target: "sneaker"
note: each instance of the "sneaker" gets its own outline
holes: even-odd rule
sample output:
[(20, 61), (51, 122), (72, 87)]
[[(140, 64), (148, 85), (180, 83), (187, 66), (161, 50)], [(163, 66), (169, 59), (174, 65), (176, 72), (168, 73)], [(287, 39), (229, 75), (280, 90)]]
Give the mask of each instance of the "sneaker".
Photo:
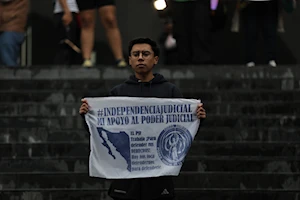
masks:
[(126, 67), (127, 65), (126, 61), (124, 59), (120, 59), (122, 60), (117, 61), (117, 67), (123, 68), (121, 67)]
[(270, 60), (269, 62), (269, 66), (273, 67), (277, 67), (277, 65), (275, 61), (276, 60)]
[(252, 67), (255, 67), (255, 63), (253, 62), (249, 62), (245, 65), (250, 68)]
[(87, 59), (83, 62), (82, 66), (85, 67), (93, 67), (93, 64), (91, 60), (89, 59)]

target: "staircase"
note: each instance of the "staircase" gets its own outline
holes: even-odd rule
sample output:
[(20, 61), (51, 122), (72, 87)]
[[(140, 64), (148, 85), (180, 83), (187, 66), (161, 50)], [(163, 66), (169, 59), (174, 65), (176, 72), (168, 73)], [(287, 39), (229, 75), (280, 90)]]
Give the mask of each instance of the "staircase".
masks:
[[(157, 71), (179, 87), (186, 98), (200, 98), (204, 103), (207, 113), (207, 117), (195, 139), (182, 169), (180, 176), (175, 178), (177, 200), (292, 200), (300, 200), (300, 73), (299, 66), (284, 66), (273, 69), (265, 66), (248, 69), (241, 66), (199, 67), (173, 67), (169, 68), (157, 67)], [(83, 129), (82, 120), (78, 113), (81, 98), (87, 96), (105, 96), (110, 88), (126, 79), (132, 72), (126, 69), (100, 68), (84, 69), (77, 67), (65, 68), (51, 67), (45, 68), (33, 67), (16, 69), (0, 68), (0, 200), (71, 200), (75, 199), (94, 200), (111, 200), (106, 194), (110, 181), (96, 178), (89, 178), (88, 173), (89, 135)]]

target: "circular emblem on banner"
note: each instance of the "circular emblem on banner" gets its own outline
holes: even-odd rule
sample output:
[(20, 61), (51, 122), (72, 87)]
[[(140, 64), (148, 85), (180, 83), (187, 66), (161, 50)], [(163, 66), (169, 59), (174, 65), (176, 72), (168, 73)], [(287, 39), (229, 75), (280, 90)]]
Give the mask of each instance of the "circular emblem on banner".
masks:
[(178, 125), (171, 125), (163, 130), (160, 134), (157, 141), (157, 151), (160, 158), (164, 164), (171, 166), (175, 166), (182, 165), (184, 159), (191, 145), (192, 141), (192, 137), (189, 131), (189, 130), (182, 126)]

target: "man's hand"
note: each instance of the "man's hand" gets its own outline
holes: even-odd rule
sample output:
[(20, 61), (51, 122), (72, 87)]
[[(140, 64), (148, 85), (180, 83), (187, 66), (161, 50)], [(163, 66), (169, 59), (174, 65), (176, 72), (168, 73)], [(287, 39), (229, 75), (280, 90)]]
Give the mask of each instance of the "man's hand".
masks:
[(64, 26), (67, 26), (72, 22), (73, 18), (72, 13), (70, 12), (64, 12), (64, 14), (62, 18), (62, 19)]
[(205, 119), (206, 117), (206, 112), (204, 108), (203, 109), (203, 105), (201, 102), (199, 105), (198, 103), (197, 110), (197, 115), (198, 119)]
[(80, 114), (86, 114), (89, 110), (89, 106), (86, 99), (83, 99), (81, 100), (82, 104), (79, 111)]

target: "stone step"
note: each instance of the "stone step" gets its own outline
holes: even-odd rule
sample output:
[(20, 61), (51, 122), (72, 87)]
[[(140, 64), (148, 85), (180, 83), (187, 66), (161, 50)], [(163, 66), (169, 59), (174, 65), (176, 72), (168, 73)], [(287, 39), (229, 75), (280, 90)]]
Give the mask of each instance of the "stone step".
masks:
[[(243, 89), (235, 90), (211, 90), (201, 89), (197, 88), (188, 88), (182, 91), (184, 98), (194, 98), (201, 99), (204, 103), (209, 102), (274, 102), (281, 101), (285, 102), (300, 101), (300, 90), (290, 90), (286, 91), (274, 90), (247, 90)], [(108, 92), (104, 92), (100, 90), (47, 90), (39, 91), (35, 90), (21, 91), (0, 91), (0, 103), (32, 103), (36, 102), (43, 103), (61, 103), (68, 102), (72, 103), (77, 102), (80, 104), (82, 98), (87, 97), (99, 97), (106, 96)]]
[[(300, 155), (300, 142), (298, 141), (286, 143), (284, 142), (271, 143), (251, 142), (210, 142), (194, 141), (189, 151), (189, 155), (194, 156), (244, 156), (271, 157), (275, 155), (285, 157), (290, 157), (294, 156), (296, 157)], [(0, 143), (0, 157), (23, 157), (30, 156), (28, 157), (67, 156), (89, 156), (90, 150), (90, 146), (88, 142), (73, 142), (75, 143), (67, 142), (51, 142), (46, 143)]]
[[(48, 91), (77, 90), (98, 90), (103, 92), (107, 92), (110, 88), (109, 87), (122, 83), (122, 81), (118, 80), (89, 80), (87, 79), (83, 81), (81, 80), (25, 80), (2, 80), (4, 79), (0, 80), (0, 90), (1, 92), (6, 91), (31, 91), (29, 90), (42, 91), (46, 90)], [(279, 80), (273, 80), (275, 81), (273, 82), (277, 81)]]
[[(250, 116), (244, 115), (213, 115), (207, 114), (207, 119), (203, 122), (203, 126), (208, 127), (221, 127), (242, 128), (256, 128), (269, 127), (270, 129), (275, 128), (284, 128), (282, 127), (291, 128), (296, 128), (300, 126), (300, 118), (296, 115), (266, 115), (268, 116), (260, 115), (254, 115)], [(68, 116), (44, 117), (9, 117), (11, 116), (0, 117), (0, 128), (12, 128), (16, 127), (23, 128), (47, 128), (51, 130), (83, 129), (83, 121), (81, 115), (73, 116), (72, 117)]]
[[(206, 200), (228, 200), (232, 199), (235, 200), (239, 199), (246, 200), (268, 200), (272, 199), (281, 200), (298, 200), (299, 195), (299, 191), (296, 189), (234, 189), (202, 189), (176, 188), (175, 192), (176, 196), (175, 200), (187, 200), (187, 196), (189, 200), (197, 200), (201, 199)], [(64, 200), (68, 199), (72, 200), (74, 199), (95, 200), (112, 200), (107, 194), (107, 189), (91, 189), (87, 188), (83, 189), (52, 189), (18, 189), (2, 190), (0, 194), (1, 200), (9, 200), (16, 199), (29, 200), (40, 199), (49, 200), (47, 199)]]
[(0, 199), (3, 200), (71, 200), (80, 199), (89, 200), (114, 200), (107, 195), (107, 189), (95, 189), (91, 188), (79, 189), (54, 189), (50, 188), (48, 189), (20, 189), (2, 190), (0, 194)]
[[(291, 127), (262, 127), (258, 128), (254, 127), (217, 127), (207, 127), (205, 123), (200, 128), (197, 134), (194, 139), (201, 141), (219, 141), (238, 142), (242, 141), (257, 142), (287, 142), (300, 141), (300, 129)], [(57, 141), (62, 142), (89, 142), (90, 137), (86, 130), (82, 129), (69, 129), (59, 130), (53, 129), (46, 127), (40, 127), (37, 125), (33, 124), (32, 127), (26, 128), (12, 127), (14, 128), (0, 128), (0, 143), (32, 142), (53, 142)]]
[[(208, 141), (259, 141), (263, 142), (264, 141), (273, 142), (280, 141), (284, 142), (293, 141), (300, 141), (300, 136), (299, 131), (296, 127), (278, 126), (277, 125), (273, 126), (269, 125), (264, 127), (244, 127), (243, 124), (231, 127), (227, 126), (220, 126), (216, 127), (208, 126), (205, 121), (200, 129), (195, 138), (195, 140)], [(284, 124), (291, 119), (286, 118), (282, 121), (288, 120), (281, 123)]]
[[(228, 79), (206, 78), (182, 79), (177, 80), (173, 79), (169, 79), (169, 81), (175, 84), (183, 90), (191, 88), (199, 88), (203, 89), (222, 90), (240, 89), (251, 90), (265, 89), (266, 90), (283, 90), (287, 89), (287, 84), (291, 84), (295, 90), (299, 89), (299, 78), (285, 79), (287, 78), (275, 78), (257, 79), (249, 78), (245, 77), (244, 79), (234, 79), (226, 78)], [(0, 91), (13, 91), (36, 90), (51, 90), (55, 91), (62, 90), (79, 90), (83, 89), (96, 90), (103, 90), (101, 91), (106, 92), (114, 86), (123, 82), (123, 80), (107, 80), (93, 79), (89, 80), (87, 79), (83, 82), (79, 80), (3, 80), (3, 78), (0, 82)]]
[(40, 189), (42, 188), (47, 189), (47, 188), (58, 189), (76, 188), (80, 190), (82, 188), (88, 188), (99, 189), (99, 190), (108, 188), (111, 181), (109, 180), (91, 177), (89, 177), (88, 173), (79, 173), (75, 172), (71, 173), (66, 172), (58, 173), (41, 173), (37, 172), (21, 173), (17, 173), (0, 173), (0, 181), (3, 189), (16, 189), (20, 188), (25, 189), (31, 189), (35, 188)]
[(289, 186), (290, 182), (294, 184), (299, 184), (300, 178), (300, 173), (268, 173), (260, 172), (262, 173), (242, 172), (226, 172), (228, 173), (220, 172), (213, 172), (209, 173), (205, 172), (201, 173), (197, 172), (182, 172), (179, 176), (175, 178), (175, 187), (180, 188), (233, 188), (240, 189), (244, 188), (251, 189), (266, 189), (270, 188), (275, 189), (282, 189)]
[[(262, 173), (254, 172), (256, 173), (248, 172), (206, 172), (182, 172), (178, 177), (174, 177), (175, 185), (176, 188), (199, 188), (216, 189), (220, 188), (229, 189), (239, 189), (243, 188), (252, 189), (288, 189), (293, 184), (299, 184), (300, 178), (300, 173), (280, 173), (276, 172), (270, 173), (260, 172)], [(95, 189), (103, 189), (108, 187), (110, 180), (91, 177), (86, 173), (65, 172), (59, 173), (42, 173), (38, 172), (18, 173), (12, 172), (14, 173), (0, 173), (0, 179), (2, 183), (2, 189), (15, 189), (20, 188), (24, 189), (37, 188), (66, 188), (79, 189), (84, 188), (88, 185)]]
[(241, 189), (237, 190), (225, 189), (213, 189), (209, 190), (203, 189), (195, 189), (181, 188), (176, 190), (176, 194), (177, 196), (176, 200), (186, 200), (188, 196), (190, 200), (255, 200), (269, 200), (273, 199), (280, 200), (296, 200), (299, 196), (297, 189), (290, 190), (290, 189), (262, 189), (250, 190), (252, 189), (243, 188), (243, 185), (241, 185)]
[(278, 156), (296, 156), (300, 155), (300, 145), (299, 147), (300, 142), (298, 141), (294, 143), (276, 143), (244, 142), (233, 142), (235, 143), (227, 142), (208, 142), (194, 141), (189, 151), (189, 155), (208, 156), (244, 156), (271, 157), (275, 155)]
[[(215, 102), (209, 102), (205, 103), (205, 107), (206, 111), (210, 114), (216, 115), (220, 114), (229, 115), (233, 114), (250, 115), (274, 115), (278, 114), (285, 115), (300, 113), (300, 101), (280, 101), (278, 102)], [(79, 103), (0, 103), (0, 116), (18, 116), (22, 117), (33, 116), (77, 116), (80, 105)]]
[[(291, 76), (298, 78), (300, 78), (299, 65), (291, 65), (281, 66), (274, 69), (267, 66), (258, 66), (254, 68), (246, 68), (245, 66), (235, 65), (226, 65), (212, 66), (206, 65), (184, 66), (180, 65), (176, 66), (166, 66), (160, 65), (155, 68), (155, 72), (161, 73), (168, 79), (186, 79), (205, 78), (228, 79), (239, 79), (250, 78), (257, 79), (280, 78)], [(0, 79), (5, 80), (86, 80), (84, 79), (108, 80), (115, 79), (120, 80), (127, 79), (132, 74), (132, 70), (129, 68), (119, 69), (109, 66), (102, 65), (89, 69), (83, 68), (79, 66), (66, 67), (62, 66), (30, 66), (30, 68), (20, 68), (16, 69), (4, 68), (0, 69)]]
[[(278, 157), (267, 157), (270, 159), (266, 159), (266, 157), (256, 157), (256, 161), (255, 159), (250, 160), (249, 157), (241, 157), (238, 159), (214, 159), (217, 157), (210, 156), (202, 157), (202, 159), (196, 159), (192, 156), (187, 156), (181, 170), (183, 172), (187, 171), (212, 172), (216, 171), (223, 172), (293, 172), (300, 172), (300, 160), (295, 159), (291, 160), (278, 159)], [(3, 157), (0, 161), (0, 172), (4, 173), (7, 172), (52, 172), (77, 172), (88, 173), (89, 159), (88, 157), (66, 157), (62, 158), (56, 157), (45, 157), (23, 158)], [(201, 158), (199, 156), (195, 158)]]

